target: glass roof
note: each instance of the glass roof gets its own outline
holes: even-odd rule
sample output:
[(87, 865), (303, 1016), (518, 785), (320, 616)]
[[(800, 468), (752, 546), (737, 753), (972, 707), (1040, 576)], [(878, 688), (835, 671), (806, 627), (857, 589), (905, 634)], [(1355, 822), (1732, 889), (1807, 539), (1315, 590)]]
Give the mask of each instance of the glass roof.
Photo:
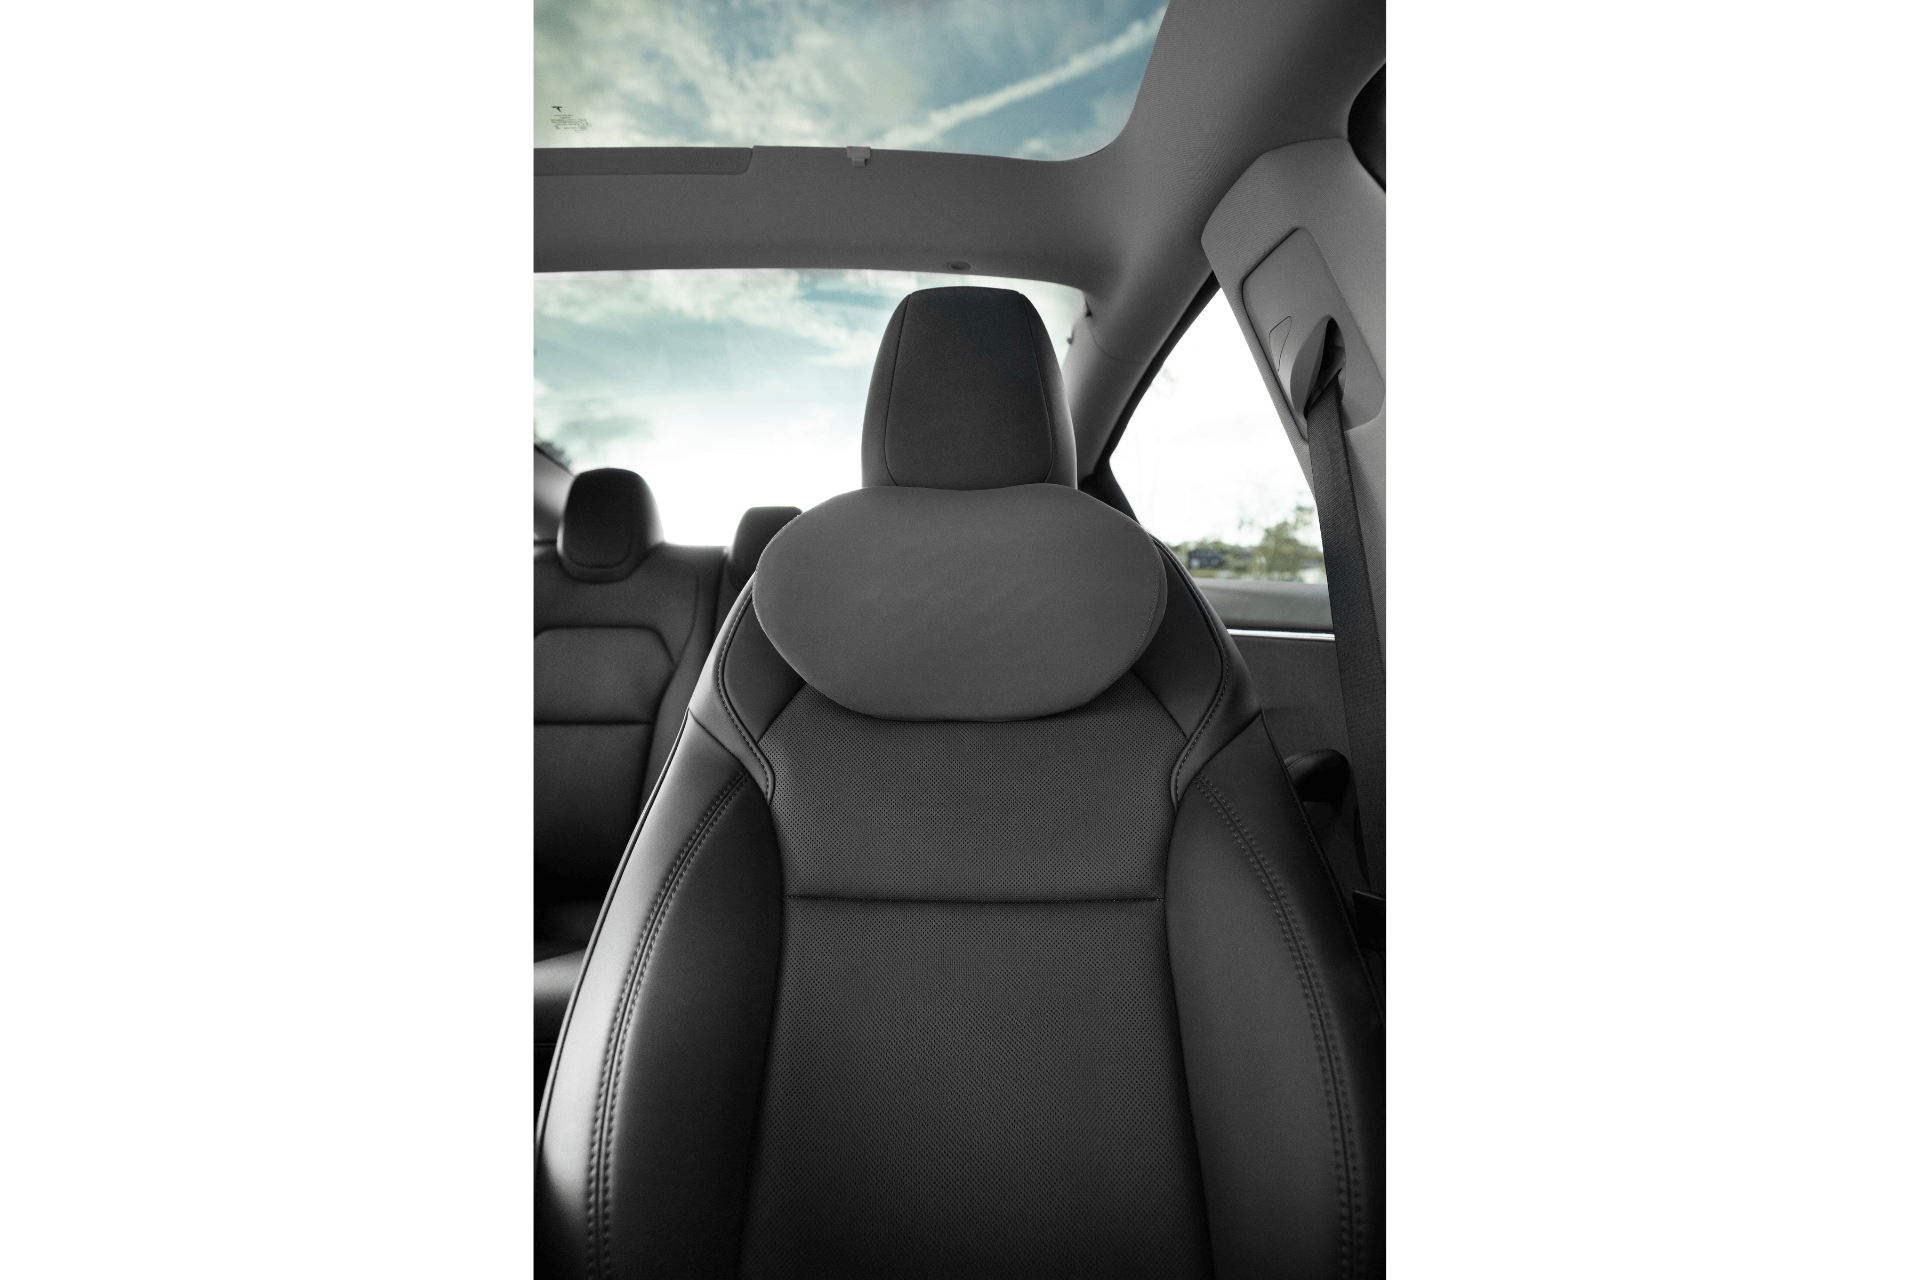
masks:
[(1131, 111), (1165, 8), (1163, 0), (537, 0), (535, 51), (535, 147), (849, 145), (1052, 159), (1086, 155), (1113, 141)]

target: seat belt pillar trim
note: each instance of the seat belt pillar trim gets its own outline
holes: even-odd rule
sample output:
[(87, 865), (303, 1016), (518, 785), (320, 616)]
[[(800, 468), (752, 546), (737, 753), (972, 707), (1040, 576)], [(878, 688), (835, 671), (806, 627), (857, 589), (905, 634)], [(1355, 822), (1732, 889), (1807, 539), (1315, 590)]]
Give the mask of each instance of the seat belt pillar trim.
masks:
[(1358, 802), (1363, 865), (1372, 896), (1385, 897), (1385, 685), (1384, 652), (1374, 603), (1341, 408), (1341, 390), (1337, 357), (1331, 351), (1323, 362), (1322, 383), (1306, 411), (1309, 450), (1325, 560), (1343, 707), (1348, 728), (1349, 752)]

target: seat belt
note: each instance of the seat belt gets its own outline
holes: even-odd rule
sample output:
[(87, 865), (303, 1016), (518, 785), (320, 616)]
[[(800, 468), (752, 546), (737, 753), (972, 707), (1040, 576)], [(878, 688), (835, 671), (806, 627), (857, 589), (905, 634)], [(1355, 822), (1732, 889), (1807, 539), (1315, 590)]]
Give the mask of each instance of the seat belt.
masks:
[(1384, 951), (1386, 839), (1385, 804), (1385, 672), (1383, 647), (1353, 487), (1351, 463), (1343, 420), (1341, 382), (1345, 346), (1330, 321), (1320, 367), (1304, 413), (1324, 555), (1342, 700), (1347, 724), (1351, 772), (1356, 795), (1362, 868), (1369, 891), (1354, 891), (1352, 907), (1356, 929), (1367, 944)]

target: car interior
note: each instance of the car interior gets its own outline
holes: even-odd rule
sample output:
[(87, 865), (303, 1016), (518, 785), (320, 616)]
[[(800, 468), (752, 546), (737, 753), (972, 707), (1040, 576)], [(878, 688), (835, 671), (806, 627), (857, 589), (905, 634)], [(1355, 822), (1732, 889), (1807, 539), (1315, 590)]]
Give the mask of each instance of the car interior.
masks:
[[(534, 480), (534, 998), (537, 1252), (541, 1276), (1376, 1276), (1385, 1274), (1385, 6), (1316, 0), (1108, 3), (984, 7), (997, 40), (1058, 19), (1032, 74), (909, 127), (803, 146), (755, 119), (720, 137), (625, 144), (589, 91), (542, 94), (534, 163), (538, 370)], [(1130, 67), (1106, 136), (1047, 153), (961, 134)], [(543, 89), (612, 47), (576, 5), (542, 10)], [(748, 332), (773, 307), (804, 307), (822, 355), (788, 365)], [(661, 27), (703, 10), (718, 102), (730, 6), (625, 6)], [(1245, 390), (1244, 439), (1212, 436), (1200, 403), (1229, 382)], [(918, 7), (845, 5), (836, 21), (931, 22)], [(697, 319), (712, 342), (669, 336), (635, 299)], [(750, 424), (692, 423), (721, 386)], [(884, 109), (884, 76), (855, 86)]]

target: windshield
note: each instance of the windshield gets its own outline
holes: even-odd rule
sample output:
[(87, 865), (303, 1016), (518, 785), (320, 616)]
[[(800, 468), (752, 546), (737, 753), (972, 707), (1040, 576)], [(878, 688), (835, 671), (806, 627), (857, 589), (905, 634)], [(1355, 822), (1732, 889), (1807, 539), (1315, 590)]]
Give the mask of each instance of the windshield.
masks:
[(539, 0), (536, 6), (534, 131), (536, 147), (850, 145), (1052, 159), (1086, 155), (1110, 143), (1128, 119), (1166, 6), (1157, 0), (937, 0), (732, 0)]
[(576, 470), (614, 465), (641, 473), (655, 493), (667, 537), (674, 542), (713, 545), (729, 543), (742, 510), (755, 505), (809, 506), (860, 485), (860, 433), (872, 364), (888, 319), (899, 300), (916, 289), (961, 283), (1018, 289), (1032, 299), (1061, 357), (1083, 301), (1078, 290), (1053, 284), (986, 277), (857, 270), (726, 269), (546, 274), (535, 276), (535, 435)]

